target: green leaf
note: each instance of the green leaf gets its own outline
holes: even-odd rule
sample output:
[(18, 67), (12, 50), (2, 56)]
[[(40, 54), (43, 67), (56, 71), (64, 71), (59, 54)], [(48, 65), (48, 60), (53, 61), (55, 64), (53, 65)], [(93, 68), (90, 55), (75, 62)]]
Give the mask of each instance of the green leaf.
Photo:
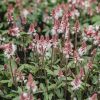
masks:
[(0, 83), (9, 83), (10, 80), (1, 80)]
[(52, 75), (54, 75), (54, 72), (47, 68), (45, 68), (47, 72), (47, 74)]
[(52, 85), (48, 86), (48, 89), (49, 91), (54, 89), (56, 86), (56, 84), (50, 84)]
[(50, 93), (49, 96), (49, 100), (52, 100), (53, 94), (54, 93)]
[(98, 78), (95, 74), (95, 76), (93, 76), (92, 82), (93, 84), (97, 84), (98, 82)]
[(19, 96), (16, 97), (11, 100), (19, 100)]
[(19, 94), (22, 93), (22, 90), (19, 86), (18, 88), (18, 92)]
[(78, 100), (82, 100), (82, 92), (79, 90), (76, 91), (77, 98)]
[(24, 36), (22, 35), (27, 35), (27, 33), (25, 32), (20, 32), (21, 35)]
[(44, 100), (49, 100), (49, 97), (47, 93), (48, 92), (44, 93)]
[(67, 66), (69, 68), (75, 68), (75, 66), (74, 61), (70, 61)]
[(11, 98), (16, 96), (16, 94), (12, 93), (11, 94), (7, 94), (6, 96), (7, 98)]
[(72, 81), (74, 79), (71, 77), (67, 77), (67, 78), (68, 81)]
[(3, 23), (0, 24), (0, 30), (3, 26)]
[(60, 100), (60, 99), (63, 100), (62, 97), (63, 99), (64, 93), (63, 95), (63, 90), (61, 89), (62, 90), (58, 89), (55, 91), (57, 96), (59, 99)]
[(24, 70), (25, 69), (32, 68), (34, 66), (27, 64), (22, 64), (19, 68), (19, 70)]
[(12, 82), (9, 82), (8, 85), (8, 87), (12, 87)]
[(38, 68), (32, 65), (28, 64), (22, 64), (18, 69), (22, 71), (23, 70), (27, 69), (28, 70), (32, 73), (35, 74), (38, 70)]
[(41, 82), (40, 87), (44, 92), (46, 90), (46, 86), (45, 88), (44, 83), (43, 85)]
[(94, 16), (93, 15), (92, 21), (94, 22), (98, 22), (99, 21), (100, 23), (100, 16), (98, 15)]
[(63, 82), (58, 85), (57, 84), (57, 88), (59, 88), (65, 86), (66, 83)]

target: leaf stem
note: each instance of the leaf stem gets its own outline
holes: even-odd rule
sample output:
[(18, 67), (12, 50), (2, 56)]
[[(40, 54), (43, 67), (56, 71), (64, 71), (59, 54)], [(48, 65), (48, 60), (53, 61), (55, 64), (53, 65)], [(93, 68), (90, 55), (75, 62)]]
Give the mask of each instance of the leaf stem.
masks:
[(51, 71), (53, 69), (53, 65), (54, 55), (54, 47), (52, 45), (52, 49), (51, 60)]
[(13, 73), (13, 71), (11, 63), (11, 57), (9, 61), (10, 61), (10, 68), (12, 80), (15, 85), (15, 83)]
[(66, 61), (65, 70), (66, 82), (66, 88), (65, 97), (66, 100), (67, 96), (67, 92), (68, 88), (67, 83), (67, 73), (68, 67), (67, 69), (68, 61), (69, 59), (67, 57)]

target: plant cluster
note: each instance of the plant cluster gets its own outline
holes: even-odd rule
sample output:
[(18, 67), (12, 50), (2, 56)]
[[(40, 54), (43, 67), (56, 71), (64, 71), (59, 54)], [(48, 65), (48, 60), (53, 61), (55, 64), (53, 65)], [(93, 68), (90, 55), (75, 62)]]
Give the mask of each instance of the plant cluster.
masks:
[(0, 53), (0, 99), (3, 100), (99, 100), (100, 93), (99, 88), (100, 90), (100, 5), (99, 0), (41, 0), (4, 0), (0, 2), (1, 7), (0, 14)]

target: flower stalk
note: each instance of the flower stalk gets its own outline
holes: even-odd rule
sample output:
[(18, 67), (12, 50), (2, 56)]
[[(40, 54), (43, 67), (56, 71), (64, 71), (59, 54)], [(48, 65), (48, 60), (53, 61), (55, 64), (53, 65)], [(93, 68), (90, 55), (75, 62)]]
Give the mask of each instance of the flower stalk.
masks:
[(11, 58), (9, 59), (10, 69), (12, 80), (15, 86), (15, 82), (13, 72), (11, 61)]

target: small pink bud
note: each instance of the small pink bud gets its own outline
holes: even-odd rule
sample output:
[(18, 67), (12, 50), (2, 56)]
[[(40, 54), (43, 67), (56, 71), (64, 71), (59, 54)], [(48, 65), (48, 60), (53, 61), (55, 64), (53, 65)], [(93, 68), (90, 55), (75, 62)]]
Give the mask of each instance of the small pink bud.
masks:
[(80, 69), (79, 77), (82, 78), (85, 74), (84, 75), (84, 70), (85, 69), (81, 68)]
[(5, 63), (4, 66), (4, 70), (7, 70), (8, 67)]
[(91, 70), (93, 67), (93, 62), (91, 61), (89, 61), (87, 65), (89, 67), (87, 68)]
[(60, 69), (58, 73), (58, 77), (60, 78), (64, 77), (63, 71)]
[(95, 93), (88, 99), (91, 100), (97, 100), (97, 93)]
[(94, 50), (91, 52), (91, 56), (92, 54), (94, 56), (96, 53), (96, 49), (92, 49)]
[(19, 64), (20, 62), (20, 58), (18, 56), (16, 59), (16, 63)]

